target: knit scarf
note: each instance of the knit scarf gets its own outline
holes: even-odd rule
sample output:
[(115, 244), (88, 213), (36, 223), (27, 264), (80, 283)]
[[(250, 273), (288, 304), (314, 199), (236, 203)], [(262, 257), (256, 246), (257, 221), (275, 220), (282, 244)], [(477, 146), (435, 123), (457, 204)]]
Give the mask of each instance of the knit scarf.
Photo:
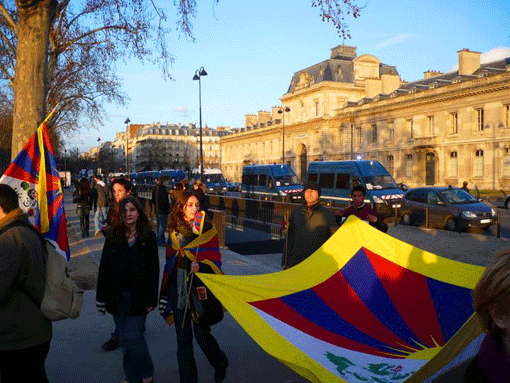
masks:
[(17, 219), (25, 213), (19, 208), (15, 208), (10, 212), (5, 215), (1, 220), (0, 218), (0, 229), (1, 229), (12, 222)]

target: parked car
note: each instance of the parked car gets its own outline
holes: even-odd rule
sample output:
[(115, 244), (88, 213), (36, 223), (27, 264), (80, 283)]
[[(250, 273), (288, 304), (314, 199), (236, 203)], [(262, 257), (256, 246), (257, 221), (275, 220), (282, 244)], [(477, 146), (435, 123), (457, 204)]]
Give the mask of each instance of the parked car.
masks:
[(496, 210), (480, 200), (475, 198), (465, 191), (458, 188), (444, 187), (422, 187), (409, 190), (402, 199), (401, 217), (401, 221), (404, 225), (425, 224), (428, 208), (428, 221), (429, 227), (434, 227), (445, 228), (448, 230), (463, 230), (470, 227), (478, 227), (486, 229), (497, 221), (497, 214)]
[(227, 191), (241, 192), (241, 186), (240, 182), (227, 182)]

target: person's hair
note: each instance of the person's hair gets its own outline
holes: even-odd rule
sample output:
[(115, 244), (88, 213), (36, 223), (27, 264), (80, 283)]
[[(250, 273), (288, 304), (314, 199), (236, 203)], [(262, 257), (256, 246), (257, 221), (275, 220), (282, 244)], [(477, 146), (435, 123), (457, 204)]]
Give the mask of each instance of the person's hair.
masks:
[(126, 178), (120, 177), (119, 178), (115, 178), (115, 179), (112, 183), (112, 187), (113, 189), (113, 185), (118, 184), (122, 185), (125, 189), (127, 193), (128, 192), (132, 190), (132, 183), (128, 180)]
[(190, 186), (189, 181), (190, 180), (184, 179), (179, 182), (182, 184), (183, 188), (183, 190), (188, 190)]
[(490, 333), (502, 337), (504, 332), (496, 325), (491, 314), (491, 310), (498, 315), (510, 315), (510, 248), (497, 253), (494, 257), (490, 265), (485, 270), (472, 293), (473, 299), (473, 307), (478, 314), (483, 328)]
[(90, 194), (91, 191), (90, 182), (87, 178), (82, 178), (80, 181), (79, 189), (81, 194), (84, 195)]
[(102, 175), (98, 174), (95, 174), (94, 177), (95, 179), (102, 180)]
[(196, 180), (198, 181), (195, 181), (194, 186), (196, 186), (204, 192), (205, 192), (206, 188), (204, 183), (200, 180)]
[(144, 239), (148, 237), (152, 227), (151, 223), (144, 210), (143, 207), (135, 196), (128, 195), (121, 200), (118, 205), (118, 212), (112, 222), (114, 229), (118, 230), (124, 234), (126, 233), (127, 229), (125, 222), (125, 208), (128, 203), (132, 203), (137, 210), (139, 215), (135, 228), (138, 238)]
[(157, 185), (162, 185), (163, 183), (163, 176), (158, 176), (160, 177), (157, 177), (156, 181)]
[(0, 184), (0, 206), (4, 212), (6, 214), (19, 207), (19, 203), (18, 196), (15, 190), (10, 186), (6, 184)]
[(353, 187), (351, 192), (351, 196), (353, 195), (355, 191), (359, 191), (362, 192), (363, 196), (367, 195), (366, 194), (366, 190), (363, 186), (358, 184)]
[(463, 186), (467, 186), (468, 184), (467, 180), (466, 182), (465, 180), (463, 183)]
[(170, 217), (168, 226), (171, 231), (176, 229), (180, 226), (186, 226), (187, 223), (184, 217), (184, 207), (187, 205), (189, 198), (194, 197), (198, 199), (195, 194), (189, 191), (183, 191), (178, 197), (175, 205), (172, 210)]

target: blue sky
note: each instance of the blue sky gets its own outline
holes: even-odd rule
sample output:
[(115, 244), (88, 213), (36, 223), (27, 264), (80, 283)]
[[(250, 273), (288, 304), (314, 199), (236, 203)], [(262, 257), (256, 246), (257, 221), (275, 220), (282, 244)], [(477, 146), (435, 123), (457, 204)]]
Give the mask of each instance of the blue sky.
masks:
[[(118, 74), (123, 81), (123, 89), (131, 99), (126, 109), (107, 104), (108, 122), (97, 128), (82, 128), (75, 136), (68, 139), (68, 148), (77, 147), (83, 151), (97, 144), (98, 136), (102, 141), (113, 140), (116, 132), (125, 130), (124, 120), (128, 116), (132, 123), (198, 123), (198, 81), (192, 81), (195, 70), (203, 66), (209, 75), (202, 78), (202, 107), (203, 125), (240, 127), (244, 125), (244, 114), (253, 114), (280, 104), (279, 98), (286, 93), (293, 73), (329, 58), (331, 48), (343, 42), (333, 25), (321, 20), (318, 9), (311, 7), (312, 0), (222, 0), (217, 4), (212, 0), (199, 0), (198, 14), (193, 23), (195, 43), (176, 33), (173, 23), (169, 38), (169, 51), (176, 57), (171, 71), (174, 81), (164, 81), (157, 66), (132, 60), (117, 65)], [(367, 3), (358, 19), (348, 18), (352, 39), (345, 39), (345, 44), (357, 46), (357, 54), (373, 54), (386, 64), (395, 65), (403, 80), (412, 81), (421, 79), (425, 70), (451, 71), (457, 64), (457, 51), (466, 48), (484, 53), (495, 50), (497, 54), (510, 55), (510, 2), (506, 0), (411, 0), (406, 1), (372, 0)], [(176, 9), (167, 8), (170, 24)], [(166, 0), (165, 5), (174, 3)]]

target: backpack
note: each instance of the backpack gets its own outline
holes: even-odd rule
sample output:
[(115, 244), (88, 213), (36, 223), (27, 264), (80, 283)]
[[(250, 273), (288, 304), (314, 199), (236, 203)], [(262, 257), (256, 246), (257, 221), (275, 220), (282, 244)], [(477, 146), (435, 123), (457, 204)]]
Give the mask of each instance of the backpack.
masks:
[(54, 245), (40, 234), (35, 227), (29, 223), (22, 221), (16, 221), (5, 226), (0, 232), (0, 234), (13, 227), (20, 226), (26, 227), (31, 229), (37, 234), (41, 241), (43, 246), (43, 251), (46, 261), (46, 278), (44, 296), (40, 308), (44, 316), (51, 321), (56, 321), (69, 318), (77, 318), (80, 313), (83, 301), (83, 290), (79, 289), (70, 277), (67, 265), (67, 261), (56, 249)]

